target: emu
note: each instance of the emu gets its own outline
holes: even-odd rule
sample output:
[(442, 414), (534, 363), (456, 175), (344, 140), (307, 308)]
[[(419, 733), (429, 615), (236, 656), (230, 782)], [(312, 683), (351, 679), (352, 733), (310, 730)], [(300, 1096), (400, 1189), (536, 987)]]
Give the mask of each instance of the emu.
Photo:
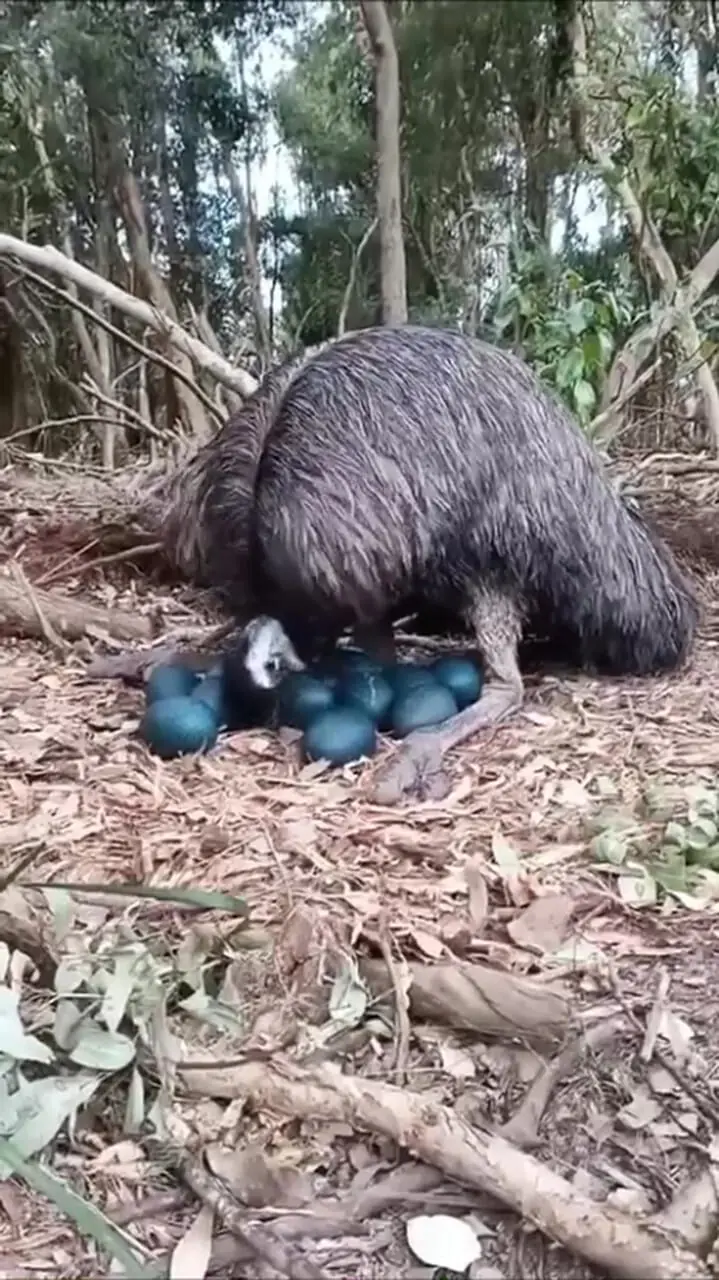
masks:
[(216, 588), (241, 622), (262, 613), (278, 619), (303, 661), (316, 637), (332, 644), (347, 626), (379, 640), (410, 599), (461, 616), (472, 627), (489, 676), (481, 700), (438, 729), (412, 735), (379, 787), (378, 796), (389, 801), (408, 789), (437, 794), (443, 754), (475, 732), (516, 712), (524, 697), (517, 652), (523, 632), (536, 629), (582, 665), (607, 673), (649, 674), (678, 667), (690, 650), (698, 623), (698, 602), (667, 548), (611, 486), (593, 449), (574, 421), (517, 356), (457, 332), (410, 326), (356, 331), (310, 358), (290, 361), (269, 373), (253, 396), (187, 467), (166, 523), (166, 536), (179, 564)]

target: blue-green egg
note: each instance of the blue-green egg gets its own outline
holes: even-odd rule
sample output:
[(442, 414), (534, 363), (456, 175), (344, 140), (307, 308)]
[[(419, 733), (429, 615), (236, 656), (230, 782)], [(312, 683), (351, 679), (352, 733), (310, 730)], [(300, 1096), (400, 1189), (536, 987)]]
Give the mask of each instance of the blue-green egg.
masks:
[(468, 657), (456, 655), (445, 655), (433, 662), (429, 669), (437, 681), (448, 688), (454, 697), (459, 709), (463, 709), (478, 700), (481, 694), (483, 685), (483, 673), (477, 663)]
[(153, 752), (164, 759), (209, 750), (217, 739), (218, 721), (213, 709), (205, 702), (187, 696), (166, 698), (155, 702), (147, 708), (140, 725), (139, 734)]
[(394, 699), (394, 691), (388, 680), (381, 674), (359, 668), (345, 676), (340, 682), (337, 689), (337, 700), (341, 704), (356, 708), (363, 712), (372, 720), (381, 727), (385, 725)]
[(145, 686), (145, 692), (146, 702), (148, 706), (165, 699), (190, 696), (201, 677), (191, 668), (177, 663), (161, 663), (154, 667), (150, 673)]
[(395, 697), (399, 698), (414, 689), (435, 684), (435, 678), (426, 666), (413, 663), (399, 663), (392, 665), (388, 665), (385, 669), (385, 676), (393, 690)]
[(402, 737), (418, 729), (431, 727), (442, 723), (457, 714), (457, 704), (449, 689), (435, 681), (428, 681), (407, 690), (399, 696), (392, 707), (391, 724), (394, 731)]
[(335, 694), (333, 689), (325, 682), (305, 672), (296, 672), (288, 676), (281, 684), (278, 695), (278, 706), (280, 721), (283, 725), (304, 730), (314, 718), (335, 705)]
[(338, 706), (321, 713), (311, 721), (305, 731), (303, 739), (303, 751), (308, 760), (325, 759), (337, 767), (374, 754), (378, 745), (375, 725), (368, 715), (356, 707)]
[(191, 694), (192, 701), (201, 703), (208, 707), (214, 716), (219, 728), (229, 728), (232, 717), (228, 703), (227, 691), (224, 678), (221, 670), (215, 670), (210, 672), (196, 685)]
[(342, 672), (334, 656), (319, 658), (311, 663), (307, 669), (307, 674), (324, 683), (332, 690), (336, 690), (342, 678)]

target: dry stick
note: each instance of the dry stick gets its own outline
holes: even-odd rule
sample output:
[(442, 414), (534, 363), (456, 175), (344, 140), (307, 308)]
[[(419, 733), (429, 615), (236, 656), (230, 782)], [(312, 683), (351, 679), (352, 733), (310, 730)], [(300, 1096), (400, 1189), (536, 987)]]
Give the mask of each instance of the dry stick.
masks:
[[(61, 299), (70, 307), (81, 312), (101, 328), (154, 363), (164, 368), (175, 378), (184, 383), (212, 415), (221, 427), (224, 423), (224, 419), (211, 399), (196, 383), (192, 378), (167, 358), (147, 347), (119, 329), (93, 309), (21, 263), (14, 263), (15, 267), (24, 277), (32, 279), (39, 285)], [(141, 419), (143, 426), (147, 431), (147, 424)], [(98, 394), (93, 386), (92, 395)]]
[(628, 1028), (629, 1024), (625, 1017), (616, 1017), (591, 1029), (578, 1037), (541, 1070), (528, 1089), (517, 1111), (499, 1131), (503, 1137), (525, 1150), (538, 1143), (539, 1139), (538, 1131), (540, 1123), (553, 1091), (562, 1080), (573, 1071), (587, 1050), (596, 1051), (607, 1046)]
[[(75, 565), (74, 574), (80, 575), (95, 569), (125, 562), (132, 562), (156, 554), (162, 550), (163, 543), (159, 542), (151, 542), (104, 555), (89, 561)], [(89, 549), (85, 548), (70, 557), (38, 579), (38, 584), (44, 584), (56, 580), (61, 574), (63, 570), (67, 568)]]
[(238, 1239), (251, 1248), (254, 1254), (267, 1262), (276, 1270), (293, 1280), (325, 1280), (324, 1272), (297, 1253), (278, 1241), (266, 1227), (255, 1225), (249, 1226), (245, 1223), (243, 1213), (223, 1190), (215, 1177), (211, 1174), (192, 1156), (182, 1156), (178, 1162), (178, 1167), (186, 1183), (204, 1204), (215, 1211), (224, 1224)]
[(65, 656), (67, 647), (65, 643), (56, 632), (41, 606), (36, 593), (18, 563), (13, 561), (10, 566), (10, 570), (20, 590), (26, 598), (32, 608), (34, 616), (42, 634), (50, 646), (56, 650), (61, 656)]
[(401, 967), (395, 962), (392, 952), (392, 939), (385, 912), (380, 920), (380, 935), (373, 939), (380, 949), (392, 983), (393, 988), (397, 1021), (397, 1030), (393, 1071), (398, 1083), (404, 1084), (409, 1047), (410, 1033), (408, 986), (411, 981), (405, 960), (401, 960)]
[(153, 635), (149, 619), (139, 615), (104, 609), (81, 600), (34, 589), (32, 602), (25, 591), (7, 575), (0, 575), (0, 621), (17, 628), (19, 633), (32, 638), (47, 638), (47, 633), (38, 616), (38, 609), (44, 619), (49, 622), (62, 639), (73, 641), (89, 636), (105, 635), (119, 641), (140, 643), (149, 641)]
[(380, 1133), (442, 1170), (451, 1177), (499, 1199), (558, 1243), (622, 1280), (684, 1280), (688, 1274), (698, 1280), (709, 1280), (709, 1272), (697, 1257), (612, 1207), (595, 1203), (567, 1181), (496, 1134), (472, 1128), (448, 1108), (434, 1103), (426, 1097), (397, 1087), (346, 1075), (326, 1066), (310, 1072), (279, 1062), (248, 1065), (225, 1072), (192, 1072), (179, 1068), (186, 1084), (194, 1093), (221, 1098), (242, 1098), (257, 1109), (273, 1111), (298, 1119), (318, 1118)]

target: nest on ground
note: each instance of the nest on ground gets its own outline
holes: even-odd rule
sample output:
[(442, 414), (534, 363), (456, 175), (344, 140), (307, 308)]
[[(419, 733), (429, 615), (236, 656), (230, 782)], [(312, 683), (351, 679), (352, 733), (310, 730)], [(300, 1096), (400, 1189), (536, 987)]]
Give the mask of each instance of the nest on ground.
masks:
[[(719, 676), (719, 577), (707, 553), (685, 548), (707, 607), (702, 633), (688, 669), (657, 680), (596, 680), (585, 676), (532, 678), (523, 714), (450, 758), (454, 787), (445, 801), (385, 811), (368, 800), (374, 763), (333, 773), (299, 763), (295, 744), (261, 731), (225, 737), (208, 757), (161, 763), (131, 736), (141, 713), (141, 692), (111, 681), (88, 683), (86, 662), (98, 646), (95, 633), (60, 652), (6, 631), (0, 658), (0, 830), (8, 867), (34, 857), (27, 881), (157, 885), (241, 893), (251, 908), (247, 927), (209, 910), (191, 916), (192, 929), (218, 942), (223, 991), (241, 1009), (246, 1031), (234, 1035), (171, 1015), (194, 1060), (242, 1059), (235, 1094), (256, 1100), (255, 1116), (217, 1103), (216, 1073), (189, 1072), (194, 1098), (178, 1095), (174, 1105), (195, 1149), (232, 1149), (239, 1219), (217, 1205), (211, 1267), (250, 1275), (259, 1257), (294, 1275), (395, 1276), (411, 1268), (404, 1223), (425, 1211), (482, 1218), (483, 1260), (504, 1275), (596, 1276), (587, 1263), (525, 1228), (472, 1180), (466, 1136), (493, 1125), (605, 1213), (629, 1212), (652, 1224), (703, 1166), (716, 1126), (710, 1092), (693, 1084), (718, 1072), (717, 911), (665, 892), (642, 910), (628, 890), (636, 870), (596, 856), (596, 831), (617, 831), (609, 812), (632, 822), (651, 859), (673, 805), (682, 808), (689, 784), (714, 786), (719, 760), (715, 690)], [(203, 633), (217, 618), (195, 588), (171, 589), (90, 539), (111, 523), (113, 488), (19, 484), (6, 472), (0, 493), (4, 545), (31, 581), (147, 622), (148, 635)], [(197, 1199), (212, 1202), (195, 1165), (174, 1170), (143, 1135), (122, 1135), (123, 1086), (104, 1111), (52, 1154), (53, 1167), (125, 1228), (147, 1260), (165, 1258), (197, 1216)], [(5, 1182), (14, 1228), (0, 1227), (0, 1255), (12, 1274), (103, 1274), (91, 1247), (31, 1191)], [(49, 944), (42, 897), (14, 884), (14, 918), (26, 911), (29, 934), (19, 937), (0, 894), (0, 936), (9, 946), (29, 949), (43, 982), (51, 983), (58, 943)], [(152, 903), (122, 918), (175, 958), (188, 933), (188, 916), (172, 904)], [(679, 488), (653, 478), (643, 496), (675, 532), (690, 515), (692, 476)], [(600, 1029), (594, 1045), (556, 1065), (576, 1023)], [(328, 1058), (364, 1087), (364, 1096), (335, 1094)], [(351, 993), (360, 978), (372, 994), (353, 1022)], [(647, 792), (661, 785), (668, 812), (648, 808)], [(719, 481), (700, 519), (717, 519)], [(432, 1108), (439, 1108), (434, 1148), (426, 1133)], [(536, 1083), (548, 1063), (555, 1077)]]

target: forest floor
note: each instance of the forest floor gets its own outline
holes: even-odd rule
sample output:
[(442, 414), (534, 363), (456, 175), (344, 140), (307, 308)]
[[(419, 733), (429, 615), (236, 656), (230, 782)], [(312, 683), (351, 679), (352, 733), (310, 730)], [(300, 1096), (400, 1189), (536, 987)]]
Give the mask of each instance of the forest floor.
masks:
[[(332, 773), (299, 764), (296, 747), (264, 732), (225, 736), (208, 757), (162, 763), (133, 738), (143, 704), (140, 690), (86, 678), (93, 637), (63, 651), (6, 634), (0, 650), (0, 839), (4, 851), (0, 919), (2, 978), (18, 991), (24, 1032), (57, 1045), (54, 1062), (24, 1067), (27, 1080), (45, 1075), (46, 1140), (23, 1138), (49, 1169), (122, 1229), (147, 1274), (346, 1276), (432, 1276), (406, 1244), (417, 1215), (441, 1213), (469, 1222), (482, 1252), (470, 1275), (587, 1277), (601, 1274), (459, 1176), (462, 1160), (450, 1151), (436, 1166), (419, 1121), (406, 1145), (364, 1100), (325, 1109), (331, 1081), (308, 1102), (301, 1072), (320, 1072), (333, 1062), (371, 1088), (388, 1082), (473, 1124), (501, 1126), (517, 1113), (530, 1085), (557, 1050), (520, 1033), (498, 1035), (459, 987), (477, 964), (566, 995), (574, 1018), (609, 1031), (561, 1070), (534, 1115), (531, 1154), (596, 1203), (648, 1222), (714, 1157), (719, 1067), (719, 876), (695, 866), (719, 793), (719, 574), (702, 578), (707, 613), (692, 662), (684, 672), (662, 679), (603, 681), (577, 676), (530, 677), (525, 711), (513, 722), (459, 750), (449, 761), (453, 787), (445, 801), (383, 810), (369, 799), (376, 762)], [(24, 1179), (0, 1180), (0, 1276), (104, 1276), (98, 1246)], [(121, 570), (76, 565), (49, 583), (86, 600), (158, 619), (162, 630), (204, 620), (192, 593), (162, 588)], [(126, 1009), (141, 1029), (137, 1050), (144, 1083), (110, 1055), (101, 1088), (87, 1083), (104, 1060), (96, 1045), (73, 1054), (70, 1024), (83, 999), (95, 1013), (110, 990), (120, 1012), (103, 1023), (127, 1032)], [(238, 1089), (219, 1099), (198, 1067), (190, 1093), (162, 1064), (178, 1046), (184, 1059), (266, 1073), (263, 1106)], [(32, 581), (62, 561), (62, 550), (26, 539), (22, 563)], [(108, 897), (109, 885), (161, 886), (190, 893), (187, 902)], [(191, 894), (202, 888), (244, 898), (251, 914), (192, 908)], [(141, 1123), (144, 1106), (156, 1103), (158, 1073), (165, 1083), (162, 1140)], [(370, 995), (359, 971), (370, 956), (384, 967), (380, 995)], [(160, 985), (174, 996), (143, 1020), (142, 1005)], [(212, 1198), (205, 1186), (208, 1165), (235, 1194)], [(69, 1137), (46, 1113), (78, 1107)], [(49, 883), (93, 886), (88, 894), (41, 893)], [(78, 1087), (71, 1104), (60, 1102), (59, 1075)], [(695, 848), (666, 853), (683, 832)], [(436, 1263), (452, 1272), (450, 1245)], [(283, 1079), (295, 1103), (281, 1106)]]

